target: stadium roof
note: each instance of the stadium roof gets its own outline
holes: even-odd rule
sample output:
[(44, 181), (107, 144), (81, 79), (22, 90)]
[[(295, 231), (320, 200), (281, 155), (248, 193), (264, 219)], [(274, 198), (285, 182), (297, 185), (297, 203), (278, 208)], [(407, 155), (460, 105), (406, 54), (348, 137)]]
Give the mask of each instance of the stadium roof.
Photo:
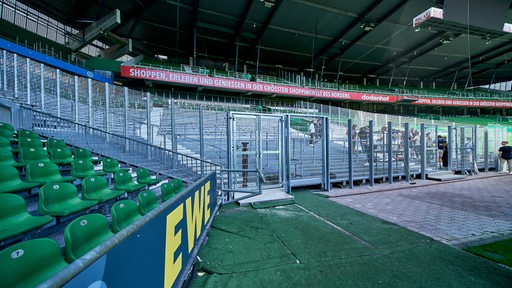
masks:
[[(97, 31), (93, 37), (118, 49), (126, 49), (126, 40), (130, 38), (132, 45), (130, 56), (143, 55), (150, 58), (160, 55), (187, 63), (191, 59), (199, 65), (217, 65), (228, 62), (232, 69), (237, 63), (239, 72), (245, 64), (253, 72), (258, 64), (258, 71), (265, 74), (287, 71), (329, 81), (339, 79), (345, 81), (361, 83), (363, 78), (373, 84), (379, 79), (380, 85), (407, 86), (418, 86), (421, 80), (427, 88), (434, 80), (436, 87), (450, 87), (456, 82), (458, 88), (484, 85), (512, 80), (512, 33), (441, 21), (426, 21), (418, 27), (413, 27), (413, 18), (433, 7), (443, 8), (444, 1), (410, 0), (360, 0), (356, 1), (320, 0), (140, 0), (133, 1), (117, 0), (104, 1), (78, 0), (20, 0), (25, 4), (65, 24), (83, 31), (82, 39), (87, 41), (87, 33), (100, 26), (119, 10), (120, 21)], [(492, 0), (507, 2), (508, 10), (505, 21), (512, 24), (512, 14), (509, 0)]]

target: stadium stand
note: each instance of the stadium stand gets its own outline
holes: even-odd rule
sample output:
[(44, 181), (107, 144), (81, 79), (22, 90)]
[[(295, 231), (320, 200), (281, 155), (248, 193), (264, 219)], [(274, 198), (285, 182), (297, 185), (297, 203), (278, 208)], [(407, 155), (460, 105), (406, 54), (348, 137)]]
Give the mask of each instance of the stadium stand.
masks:
[(21, 196), (14, 194), (0, 194), (0, 228), (0, 241), (16, 236), (40, 227), (53, 221), (53, 217), (47, 215), (43, 216), (32, 216), (27, 210), (27, 206), (25, 201)]
[(64, 250), (64, 258), (70, 263), (84, 255), (109, 238), (114, 234), (110, 231), (108, 221), (105, 215), (95, 213), (83, 215), (70, 222), (66, 227), (64, 231), (64, 239), (65, 243)]
[(153, 191), (149, 190), (144, 190), (138, 193), (138, 201), (139, 205), (138, 208), (139, 212), (141, 215), (145, 215), (154, 209), (159, 206), (158, 199), (156, 195)]
[(62, 182), (52, 182), (44, 185), (40, 188), (38, 198), (38, 210), (41, 215), (62, 216), (66, 216), (84, 210), (88, 209), (98, 204), (98, 201), (90, 200), (84, 200), (79, 197), (77, 189), (73, 184)]
[(44, 238), (37, 238), (18, 243), (6, 248), (0, 252), (0, 275), (3, 287), (35, 287), (55, 274), (64, 268), (68, 265), (64, 259), (59, 245), (55, 240)]
[(23, 167), (26, 165), (24, 163), (20, 163), (14, 160), (14, 156), (12, 150), (8, 148), (0, 148), (0, 164), (3, 165), (7, 165), (19, 168)]
[(132, 200), (127, 199), (123, 200), (119, 200), (112, 205), (111, 212), (112, 221), (111, 222), (112, 228), (112, 232), (117, 233), (123, 229), (127, 227), (133, 222), (141, 218), (141, 216), (138, 211), (138, 205)]

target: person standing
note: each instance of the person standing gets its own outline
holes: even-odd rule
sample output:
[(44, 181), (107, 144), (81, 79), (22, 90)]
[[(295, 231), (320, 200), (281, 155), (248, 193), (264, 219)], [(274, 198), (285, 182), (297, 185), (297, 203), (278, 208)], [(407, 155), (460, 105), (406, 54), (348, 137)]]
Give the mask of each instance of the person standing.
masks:
[(500, 164), (498, 173), (502, 174), (503, 170), (503, 167), (506, 161), (508, 167), (508, 171), (512, 176), (512, 147), (508, 145), (508, 141), (502, 141), (502, 145), (498, 150), (498, 155)]
[(438, 151), (438, 162), (439, 168), (443, 169), (443, 156), (444, 156), (447, 144), (446, 140), (444, 139), (442, 135), (438, 135), (437, 141)]
[(316, 121), (312, 120), (309, 125), (310, 142), (309, 140), (309, 142), (310, 146), (314, 146), (314, 142), (316, 134), (315, 122)]

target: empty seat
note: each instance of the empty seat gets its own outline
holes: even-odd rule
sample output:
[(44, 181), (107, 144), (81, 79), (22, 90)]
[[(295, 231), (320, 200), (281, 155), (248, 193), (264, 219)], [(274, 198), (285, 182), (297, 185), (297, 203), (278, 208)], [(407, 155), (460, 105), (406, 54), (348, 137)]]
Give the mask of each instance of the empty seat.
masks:
[(124, 194), (126, 191), (118, 190), (113, 190), (109, 188), (107, 180), (101, 176), (88, 176), (81, 182), (82, 188), (82, 199), (95, 200), (100, 202), (104, 202), (108, 200), (113, 199)]
[(67, 145), (65, 141), (60, 139), (51, 138), (47, 140), (46, 144), (46, 148), (49, 150), (56, 149), (56, 148), (67, 149)]
[(54, 240), (46, 238), (39, 238), (21, 242), (8, 247), (0, 252), (0, 278), (2, 287), (35, 287), (48, 279), (67, 266), (68, 264), (64, 259), (59, 244)]
[(28, 138), (39, 139), (40, 141), (40, 137), (39, 134), (35, 132), (30, 130), (26, 130), (22, 129), (23, 130), (19, 130), (17, 134), (18, 136), (18, 140), (20, 140), (20, 138)]
[(52, 183), (44, 185), (40, 188), (38, 200), (38, 210), (41, 215), (62, 216), (66, 216), (79, 211), (85, 210), (98, 204), (98, 201), (90, 200), (82, 200), (78, 195), (77, 189), (73, 184), (61, 182), (59, 183)]
[(27, 137), (23, 138), (18, 138), (18, 149), (25, 148), (33, 147), (36, 148), (43, 148), (44, 145), (43, 145), (42, 141), (38, 138), (32, 138)]
[(47, 151), (44, 148), (40, 147), (23, 147), (20, 149), (19, 156), (19, 162), (22, 163), (27, 164), (33, 162), (46, 161), (50, 161)]
[(112, 221), (112, 230), (115, 234), (128, 226), (135, 221), (141, 218), (141, 216), (138, 211), (138, 207), (136, 203), (131, 200), (126, 199), (118, 201), (112, 205), (111, 211)]
[(11, 150), (9, 149), (4, 148), (0, 148), (0, 164), (5, 165), (9, 165), (15, 167), (22, 167), (26, 165), (23, 163), (16, 162), (14, 159), (14, 156)]
[(13, 134), (15, 133), (15, 129), (14, 128), (11, 124), (3, 122), (0, 122), (0, 130), (5, 130), (9, 131)]
[(85, 178), (89, 176), (103, 176), (107, 174), (101, 171), (96, 171), (94, 168), (94, 164), (90, 161), (88, 160), (76, 159), (75, 160), (71, 162), (71, 175), (78, 178)]
[(33, 188), (42, 185), (39, 183), (32, 183), (21, 181), (18, 170), (14, 167), (10, 166), (11, 165), (0, 164), (0, 171), (2, 171), (0, 174), (0, 193), (15, 193), (20, 192), (29, 191)]
[(172, 183), (170, 182), (166, 182), (168, 183), (164, 183), (160, 186), (161, 192), (161, 201), (164, 202), (170, 199), (175, 195), (176, 195), (176, 192)]
[(160, 182), (161, 180), (156, 178), (152, 178), (152, 177), (148, 169), (140, 167), (136, 169), (137, 181), (137, 183), (148, 185), (154, 185)]
[(54, 219), (50, 216), (34, 216), (28, 213), (26, 203), (22, 196), (14, 194), (0, 194), (0, 241), (15, 236), (19, 235), (42, 226), (49, 223)]
[(90, 251), (114, 235), (109, 228), (107, 219), (103, 214), (93, 213), (78, 217), (69, 223), (66, 227), (64, 233), (64, 243), (65, 241), (64, 253), (65, 259), (70, 263), (76, 260)]
[(134, 183), (133, 180), (132, 176), (130, 173), (126, 172), (116, 172), (114, 176), (114, 188), (118, 190), (122, 190), (128, 192), (134, 192), (144, 188), (146, 184), (142, 184)]
[(8, 140), (13, 142), (17, 139), (14, 137), (14, 133), (12, 131), (3, 129), (0, 129), (0, 137), (6, 138)]
[(107, 173), (111, 173), (115, 174), (117, 172), (127, 172), (131, 169), (127, 168), (123, 168), (119, 167), (119, 165), (118, 161), (112, 158), (106, 158), (102, 160), (103, 167), (103, 171)]
[(56, 148), (48, 149), (49, 153), (49, 156), (50, 160), (56, 164), (61, 165), (71, 164), (74, 161), (72, 152), (68, 149), (64, 147), (65, 148)]
[(48, 161), (43, 161), (41, 162), (35, 162), (29, 163), (26, 167), (26, 181), (29, 182), (41, 183), (66, 182), (71, 182), (77, 179), (72, 176), (62, 176), (60, 172), (59, 167), (55, 163)]
[(15, 150), (14, 148), (13, 150), (10, 140), (0, 135), (0, 149), (7, 149), (11, 151)]
[(74, 155), (74, 158), (77, 159), (87, 160), (92, 162), (95, 164), (101, 162), (101, 161), (99, 158), (95, 157), (93, 157), (91, 151), (87, 149), (81, 148), (77, 148), (73, 151)]
[(145, 215), (154, 209), (159, 206), (158, 200), (156, 195), (153, 191), (147, 190), (142, 190), (138, 195), (138, 201), (139, 205), (138, 208), (139, 212), (141, 215)]
[(176, 194), (180, 192), (184, 189), (183, 181), (181, 179), (177, 178), (173, 178), (172, 180), (172, 184), (174, 187), (175, 192)]

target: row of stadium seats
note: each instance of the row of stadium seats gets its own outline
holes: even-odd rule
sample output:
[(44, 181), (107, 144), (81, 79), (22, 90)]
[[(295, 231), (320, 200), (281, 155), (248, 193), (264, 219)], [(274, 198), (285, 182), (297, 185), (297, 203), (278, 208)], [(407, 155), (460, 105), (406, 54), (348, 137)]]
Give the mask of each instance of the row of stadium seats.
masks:
[[(141, 167), (122, 167), (116, 159), (95, 157), (88, 149), (74, 148), (60, 139), (45, 139), (36, 133), (28, 130), (15, 131), (10, 124), (0, 122), (0, 172), (0, 212), (0, 261), (0, 287), (29, 287), (36, 286), (50, 277), (112, 236), (151, 211), (184, 189), (183, 182), (177, 178), (167, 181), (153, 177), (150, 171)], [(44, 160), (24, 157), (34, 151), (43, 156)], [(66, 157), (53, 157), (63, 151)]]

